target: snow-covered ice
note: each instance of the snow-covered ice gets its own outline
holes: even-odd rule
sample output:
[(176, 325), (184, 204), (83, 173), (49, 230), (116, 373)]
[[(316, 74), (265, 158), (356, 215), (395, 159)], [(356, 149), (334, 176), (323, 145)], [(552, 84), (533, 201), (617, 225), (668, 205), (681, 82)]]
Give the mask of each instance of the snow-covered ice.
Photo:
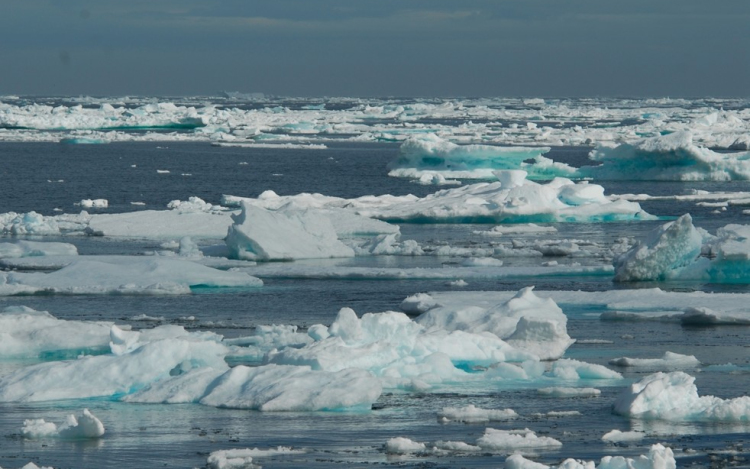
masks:
[(58, 426), (52, 422), (48, 422), (43, 419), (36, 419), (26, 420), (22, 429), (22, 433), (24, 437), (30, 439), (57, 438), (69, 440), (100, 438), (105, 434), (105, 428), (101, 421), (86, 408), (78, 415), (71, 414), (67, 416), (65, 423)]

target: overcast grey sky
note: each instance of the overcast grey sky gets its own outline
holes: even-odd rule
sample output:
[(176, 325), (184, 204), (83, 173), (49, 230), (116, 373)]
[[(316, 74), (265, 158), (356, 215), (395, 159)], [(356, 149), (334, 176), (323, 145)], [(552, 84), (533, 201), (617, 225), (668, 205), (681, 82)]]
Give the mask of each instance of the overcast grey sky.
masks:
[(75, 95), (179, 95), (212, 94), (222, 90), (305, 96), (750, 96), (750, 0), (262, 0), (0, 0), (0, 94)]

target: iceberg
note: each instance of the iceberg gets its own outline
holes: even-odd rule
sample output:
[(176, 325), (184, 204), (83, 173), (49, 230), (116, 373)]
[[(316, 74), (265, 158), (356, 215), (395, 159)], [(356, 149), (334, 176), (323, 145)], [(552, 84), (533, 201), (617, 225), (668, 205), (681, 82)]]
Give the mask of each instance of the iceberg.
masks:
[(743, 396), (732, 399), (723, 399), (713, 396), (699, 396), (694, 377), (680, 371), (668, 373), (661, 372), (650, 375), (631, 385), (618, 396), (613, 407), (615, 413), (633, 418), (675, 421), (743, 422), (750, 422), (750, 397)]
[(558, 176), (570, 176), (576, 174), (576, 169), (565, 164), (557, 163), (541, 155), (550, 151), (550, 147), (505, 147), (489, 145), (457, 145), (441, 138), (434, 134), (423, 134), (418, 136), (410, 137), (401, 144), (398, 157), (388, 164), (389, 176), (399, 177), (422, 178), (442, 177), (444, 182), (446, 177), (468, 179), (494, 179), (493, 172), (497, 170), (511, 170), (518, 169), (527, 171), (529, 179), (551, 179)]

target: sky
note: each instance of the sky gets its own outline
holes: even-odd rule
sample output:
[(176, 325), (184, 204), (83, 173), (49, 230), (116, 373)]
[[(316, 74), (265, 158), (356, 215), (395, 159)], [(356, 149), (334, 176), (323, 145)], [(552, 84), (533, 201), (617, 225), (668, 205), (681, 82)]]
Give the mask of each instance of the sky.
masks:
[(0, 95), (214, 95), (222, 91), (256, 92), (285, 96), (508, 96), (545, 97), (588, 96), (677, 97), (681, 96), (750, 97), (750, 0), (182, 0), (0, 0)]

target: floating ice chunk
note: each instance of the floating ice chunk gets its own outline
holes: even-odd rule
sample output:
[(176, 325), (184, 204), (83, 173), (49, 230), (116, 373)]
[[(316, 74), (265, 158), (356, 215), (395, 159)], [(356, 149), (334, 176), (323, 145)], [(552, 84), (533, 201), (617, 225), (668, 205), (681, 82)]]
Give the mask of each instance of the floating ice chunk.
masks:
[(458, 279), (458, 280), (448, 282), (447, 285), (453, 287), (462, 288), (468, 286), (468, 283), (462, 279)]
[(688, 307), (685, 311), (679, 318), (682, 324), (697, 326), (726, 325), (750, 325), (750, 315), (739, 312), (735, 313), (717, 312), (705, 307), (696, 307), (698, 308)]
[(229, 229), (226, 240), (232, 256), (237, 259), (260, 260), (264, 261), (340, 257), (354, 257), (354, 251), (340, 241), (329, 219), (311, 211), (284, 211), (272, 212), (243, 202), (241, 214), (233, 216), (234, 223)]
[(84, 199), (79, 202), (79, 205), (85, 208), (108, 208), (108, 201), (105, 199)]
[(404, 437), (396, 437), (388, 440), (385, 444), (385, 451), (389, 454), (406, 454), (422, 452), (427, 449), (425, 443), (420, 443)]
[(73, 294), (180, 294), (190, 293), (190, 287), (255, 287), (262, 286), (262, 280), (242, 272), (232, 272), (222, 271), (188, 261), (156, 256), (108, 257), (99, 260), (80, 260), (72, 262), (60, 270), (50, 273), (0, 273), (0, 295), (42, 292)]
[(105, 432), (104, 424), (86, 408), (77, 416), (72, 414), (68, 416), (65, 423), (59, 427), (55, 424), (51, 422), (47, 422), (43, 419), (39, 419), (25, 420), (22, 432), (24, 437), (30, 439), (57, 438), (70, 440), (75, 439), (84, 439), (99, 438), (103, 436)]
[[(432, 223), (450, 222), (473, 223), (579, 222), (649, 219), (654, 218), (641, 210), (639, 204), (622, 200), (612, 201), (604, 195), (601, 186), (583, 183), (576, 184), (566, 178), (556, 178), (548, 184), (539, 184), (525, 180), (522, 185), (508, 187), (500, 182), (475, 184), (440, 191), (409, 203), (398, 204), (360, 212), (386, 221)], [(495, 171), (496, 176), (503, 177), (504, 171)]]
[(741, 179), (745, 180), (750, 179), (750, 153), (717, 153), (706, 148), (694, 145), (691, 132), (676, 132), (671, 134), (644, 139), (633, 143), (625, 143), (613, 148), (600, 147), (591, 153), (591, 159), (602, 162), (601, 166), (586, 167), (581, 170), (582, 174), (599, 179), (632, 179), (636, 173), (639, 180), (724, 181)]
[(538, 393), (547, 396), (559, 398), (582, 397), (594, 397), (598, 396), (602, 393), (599, 389), (587, 387), (583, 388), (557, 387), (538, 388)]
[(342, 308), (333, 324), (324, 331), (323, 326), (314, 328), (315, 342), (300, 349), (290, 348), (269, 352), (267, 359), (273, 363), (311, 366), (315, 369), (334, 371), (355, 368), (368, 370), (380, 378), (386, 387), (400, 387), (408, 389), (425, 389), (425, 385), (453, 382), (471, 379), (468, 373), (457, 368), (455, 364), (487, 366), (498, 362), (537, 359), (534, 355), (515, 349), (492, 334), (475, 334), (462, 331), (448, 331), (436, 328), (427, 329), (412, 321), (403, 313), (389, 312), (364, 314), (361, 319), (350, 308)]
[(403, 300), (400, 306), (401, 310), (408, 314), (421, 314), (437, 306), (438, 304), (431, 296), (425, 293), (419, 293), (414, 295), (410, 296)]
[(13, 306), (3, 309), (0, 315), (0, 358), (15, 357), (37, 357), (47, 359), (59, 359), (65, 357), (74, 357), (84, 353), (100, 353), (109, 349), (109, 333), (112, 323), (107, 322), (71, 321), (57, 319), (48, 313), (21, 306)]
[(602, 441), (610, 442), (614, 443), (625, 442), (639, 441), (645, 437), (645, 433), (638, 431), (628, 431), (624, 432), (616, 429), (614, 429), (602, 436)]
[(525, 234), (548, 233), (558, 232), (554, 226), (543, 226), (532, 223), (527, 224), (505, 225), (497, 225), (490, 230), (482, 231), (476, 231), (473, 233), (488, 236), (502, 236), (516, 234)]
[(691, 355), (683, 355), (667, 351), (662, 358), (652, 359), (644, 359), (624, 357), (610, 360), (608, 364), (612, 365), (626, 367), (679, 369), (682, 368), (695, 368), (701, 364), (696, 357)]
[(32, 241), (19, 240), (12, 242), (4, 242), (0, 243), (0, 258), (19, 258), (45, 256), (56, 256), (61, 255), (70, 256), (74, 256), (78, 254), (77, 248), (73, 244), (53, 242), (40, 242)]
[(517, 449), (529, 449), (558, 448), (562, 446), (561, 442), (553, 438), (544, 436), (538, 436), (532, 431), (528, 429), (518, 430), (502, 430), (487, 428), (483, 436), (477, 440), (477, 445), (486, 451), (505, 451)]
[(615, 260), (615, 280), (625, 281), (644, 280), (698, 280), (722, 283), (747, 283), (750, 279), (747, 273), (750, 268), (750, 226), (730, 224), (717, 230), (717, 235), (713, 236), (693, 226), (691, 217), (686, 214), (675, 221), (664, 225), (651, 234), (648, 239), (642, 242)]
[[(617, 456), (605, 456), (597, 466), (594, 461), (583, 461), (571, 459), (566, 460), (555, 469), (672, 469), (677, 469), (676, 461), (672, 450), (660, 444), (656, 444), (650, 447), (648, 455), (642, 455), (634, 459)], [(520, 454), (513, 454), (507, 458), (504, 465), (505, 469), (552, 469), (553, 467), (538, 463), (525, 458)]]
[(516, 348), (530, 352), (543, 359), (559, 358), (574, 341), (568, 336), (566, 328), (567, 318), (553, 300), (539, 298), (533, 292), (533, 287), (528, 287), (519, 291), (514, 297), (507, 301), (489, 308), (469, 307), (459, 309), (451, 308), (433, 308), (418, 318), (417, 322), (428, 328), (439, 328), (445, 330), (461, 330), (473, 333), (489, 332), (505, 340)]
[(615, 281), (629, 281), (662, 280), (675, 277), (682, 269), (692, 264), (700, 254), (703, 239), (703, 235), (693, 226), (690, 214), (685, 214), (676, 220), (668, 223), (651, 233), (647, 239), (640, 242), (630, 250), (615, 260)]
[[(562, 163), (556, 163), (542, 155), (551, 149), (547, 147), (532, 148), (522, 147), (505, 147), (485, 145), (457, 145), (432, 134), (425, 134), (409, 138), (401, 145), (398, 158), (389, 164), (390, 176), (419, 178), (439, 173), (445, 177), (480, 179), (492, 178), (493, 170), (508, 170), (523, 169), (530, 173), (533, 179), (550, 179), (556, 176), (567, 176), (575, 173), (576, 169)], [(525, 162), (533, 159), (532, 163)]]
[(453, 179), (446, 179), (444, 175), (438, 172), (423, 172), (417, 181), (420, 185), (459, 185), (462, 183), (460, 181)]
[(400, 235), (396, 232), (391, 234), (382, 234), (368, 240), (364, 245), (356, 247), (355, 250), (357, 255), (396, 255), (417, 256), (425, 254), (423, 250), (415, 240), (408, 240), (401, 242), (397, 241)]
[(52, 235), (60, 233), (60, 227), (53, 217), (46, 217), (33, 211), (22, 214), (11, 212), (0, 214), (0, 232), (4, 234), (17, 235)]
[(228, 368), (223, 359), (226, 352), (225, 347), (213, 341), (185, 338), (157, 340), (143, 345), (131, 352), (120, 355), (109, 355), (86, 357), (71, 361), (43, 363), (22, 368), (0, 378), (0, 402), (34, 402), (67, 399), (82, 399), (96, 397), (116, 398), (126, 395), (155, 381), (168, 378), (171, 373), (178, 374), (187, 369), (205, 367), (221, 370)]
[(588, 363), (571, 359), (559, 359), (552, 364), (551, 373), (554, 376), (563, 379), (573, 380), (584, 379), (622, 379), (622, 375), (601, 365)]
[(464, 259), (461, 263), (462, 266), (469, 267), (483, 267), (487, 266), (494, 267), (499, 267), (503, 265), (503, 261), (495, 258), (488, 257), (486, 258), (470, 258)]
[(476, 407), (472, 404), (461, 408), (453, 407), (447, 407), (438, 412), (438, 419), (443, 419), (446, 421), (454, 421), (468, 423), (486, 423), (492, 421), (504, 421), (518, 418), (518, 414), (513, 409), (484, 409)]
[(614, 405), (615, 413), (635, 418), (654, 419), (673, 421), (711, 421), (744, 422), (750, 421), (750, 397), (743, 396), (732, 399), (723, 399), (713, 396), (698, 396), (697, 388), (694, 383), (695, 378), (683, 372), (678, 371), (669, 373), (658, 373), (650, 375), (638, 382), (632, 384), (619, 395)]
[(280, 447), (265, 450), (257, 449), (238, 449), (222, 450), (211, 452), (207, 460), (207, 465), (209, 469), (243, 469), (260, 466), (252, 466), (253, 458), (259, 458), (279, 455), (296, 454), (300, 454), (304, 452), (300, 450), (295, 450), (290, 447), (278, 446)]

